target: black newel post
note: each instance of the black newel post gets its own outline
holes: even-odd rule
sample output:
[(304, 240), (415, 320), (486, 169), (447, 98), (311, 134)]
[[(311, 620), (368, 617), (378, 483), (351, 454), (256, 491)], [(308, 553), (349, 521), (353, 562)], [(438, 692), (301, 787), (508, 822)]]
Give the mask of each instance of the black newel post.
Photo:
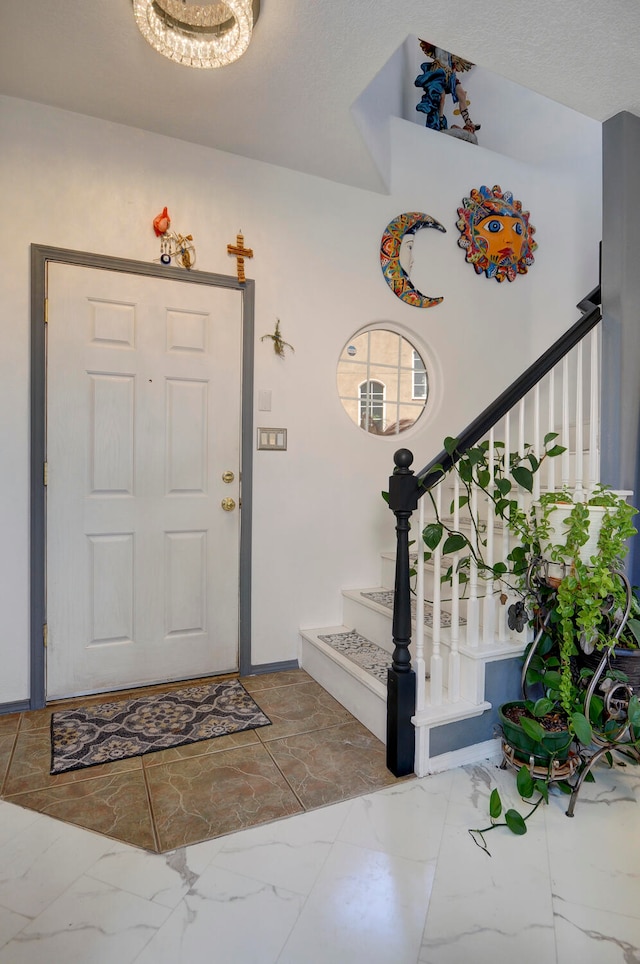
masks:
[(395, 470), (389, 481), (389, 505), (396, 517), (397, 544), (393, 620), (393, 641), (395, 647), (391, 667), (388, 672), (387, 719), (387, 767), (396, 776), (403, 776), (414, 772), (415, 732), (411, 719), (415, 713), (416, 693), (415, 673), (412, 669), (409, 649), (411, 638), (411, 604), (409, 546), (410, 518), (418, 503), (417, 484), (414, 474), (409, 468), (413, 461), (413, 454), (408, 449), (400, 449), (394, 454)]

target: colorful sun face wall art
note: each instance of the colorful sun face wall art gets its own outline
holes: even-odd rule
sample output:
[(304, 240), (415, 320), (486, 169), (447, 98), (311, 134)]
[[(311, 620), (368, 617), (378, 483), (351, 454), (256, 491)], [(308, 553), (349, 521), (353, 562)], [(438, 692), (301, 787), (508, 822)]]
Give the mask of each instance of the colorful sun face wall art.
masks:
[(485, 186), (471, 190), (470, 196), (463, 199), (463, 206), (459, 208), (457, 226), (461, 234), (457, 244), (466, 251), (466, 261), (472, 264), (477, 274), (485, 273), (486, 277), (502, 283), (505, 279), (511, 282), (519, 275), (526, 274), (533, 262), (537, 243), (532, 239), (536, 229), (529, 223), (529, 211), (522, 211), (522, 203), (514, 198), (512, 192), (504, 191), (497, 185), (490, 189)]
[(417, 231), (423, 228), (434, 228), (442, 232), (447, 230), (432, 217), (420, 212), (407, 212), (396, 217), (387, 226), (382, 237), (380, 249), (380, 258), (383, 275), (394, 294), (407, 304), (422, 308), (428, 308), (440, 304), (444, 297), (434, 297), (422, 294), (411, 282), (410, 275), (413, 264), (413, 244)]

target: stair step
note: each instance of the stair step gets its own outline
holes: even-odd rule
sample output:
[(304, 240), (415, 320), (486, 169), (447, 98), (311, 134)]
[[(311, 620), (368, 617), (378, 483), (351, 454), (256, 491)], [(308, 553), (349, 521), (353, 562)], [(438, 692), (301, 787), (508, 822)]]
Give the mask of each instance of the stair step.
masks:
[[(395, 583), (395, 570), (396, 560), (394, 551), (388, 551), (381, 554), (381, 579), (383, 587), (392, 590)], [(434, 564), (432, 559), (424, 563), (425, 581), (425, 592), (433, 593)], [(482, 598), (492, 591), (492, 585), (490, 581), (478, 576), (476, 589), (478, 598)], [(451, 602), (450, 596), (452, 589), (450, 584), (441, 584), (441, 599), (443, 607), (447, 607)], [(443, 557), (441, 571), (442, 575), (451, 563), (450, 557)], [(417, 565), (417, 557), (416, 553), (410, 553), (410, 564), (414, 569)], [(468, 596), (461, 595), (459, 604), (464, 605), (468, 600)]]
[[(387, 671), (392, 661), (389, 653), (356, 630), (343, 626), (300, 630), (301, 641), (300, 664), (318, 683), (384, 743), (386, 739)], [(461, 697), (451, 704), (445, 687), (440, 705), (434, 706), (428, 705), (416, 712), (417, 726), (428, 729), (479, 716), (490, 707), (490, 703), (482, 699), (475, 704)], [(429, 678), (427, 674), (427, 699), (429, 692)]]
[[(343, 602), (343, 621), (346, 626), (356, 631), (382, 648), (389, 654), (389, 663), (394, 648), (392, 628), (394, 592), (381, 586), (359, 589), (346, 589), (342, 590)], [(454, 631), (450, 613), (443, 610), (441, 614), (441, 642), (445, 645), (451, 645), (451, 636)], [(425, 638), (431, 638), (433, 631), (433, 614), (431, 605), (426, 604), (424, 621), (425, 629)], [(466, 637), (466, 618), (460, 613), (458, 634), (462, 639)], [(413, 598), (411, 604), (412, 626), (416, 627), (416, 604)]]
[[(369, 600), (393, 612), (394, 594), (394, 590), (380, 589), (368, 590), (360, 591), (360, 595), (365, 599)], [(433, 608), (429, 603), (425, 601), (425, 611), (424, 620), (425, 626), (433, 627)], [(441, 612), (441, 628), (447, 628), (451, 626), (451, 614), (443, 610)], [(411, 609), (412, 617), (415, 621), (416, 615), (416, 601), (413, 597), (411, 600)], [(466, 626), (466, 619), (459, 616), (459, 623)]]
[(387, 672), (390, 664), (389, 655), (386, 651), (357, 632), (349, 629), (335, 633), (321, 634), (316, 637), (386, 686), (387, 680)]
[[(386, 742), (386, 703), (387, 691), (386, 670), (390, 664), (391, 655), (370, 640), (346, 626), (342, 626), (300, 630), (301, 643), (300, 664), (319, 684), (347, 709), (382, 742)], [(384, 661), (385, 671), (384, 679), (380, 671)], [(358, 662), (354, 657), (359, 654)]]

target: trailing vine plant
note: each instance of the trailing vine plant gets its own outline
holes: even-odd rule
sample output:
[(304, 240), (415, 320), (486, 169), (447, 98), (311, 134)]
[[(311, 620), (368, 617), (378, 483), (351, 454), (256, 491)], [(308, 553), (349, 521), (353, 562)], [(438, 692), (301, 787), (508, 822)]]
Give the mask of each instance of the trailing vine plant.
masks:
[[(550, 515), (556, 505), (570, 503), (571, 510), (565, 522), (566, 532), (564, 540), (550, 547), (549, 558), (564, 567), (565, 573), (557, 582), (555, 608), (559, 626), (560, 664), (559, 701), (570, 719), (576, 704), (575, 682), (572, 670), (572, 661), (580, 649), (587, 655), (614, 645), (612, 628), (619, 620), (626, 604), (626, 592), (622, 583), (614, 574), (621, 568), (628, 549), (628, 539), (636, 533), (632, 518), (637, 510), (621, 496), (600, 484), (586, 502), (572, 502), (572, 494), (567, 490), (543, 494), (540, 499), (541, 513), (538, 522), (540, 539), (548, 538)], [(589, 540), (590, 517), (589, 509), (592, 505), (607, 509), (602, 519), (595, 552), (585, 561), (581, 549)], [(591, 736), (585, 729), (584, 737)]]

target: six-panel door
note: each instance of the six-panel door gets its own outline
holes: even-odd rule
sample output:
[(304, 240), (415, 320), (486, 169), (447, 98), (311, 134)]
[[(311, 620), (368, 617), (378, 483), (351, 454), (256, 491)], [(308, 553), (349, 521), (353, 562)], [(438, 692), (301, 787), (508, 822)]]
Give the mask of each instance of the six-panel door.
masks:
[[(238, 665), (239, 508), (242, 326), (240, 293), (235, 290), (55, 263), (48, 268), (47, 427), (47, 699), (234, 671)], [(223, 511), (224, 499), (233, 499), (237, 508)]]

